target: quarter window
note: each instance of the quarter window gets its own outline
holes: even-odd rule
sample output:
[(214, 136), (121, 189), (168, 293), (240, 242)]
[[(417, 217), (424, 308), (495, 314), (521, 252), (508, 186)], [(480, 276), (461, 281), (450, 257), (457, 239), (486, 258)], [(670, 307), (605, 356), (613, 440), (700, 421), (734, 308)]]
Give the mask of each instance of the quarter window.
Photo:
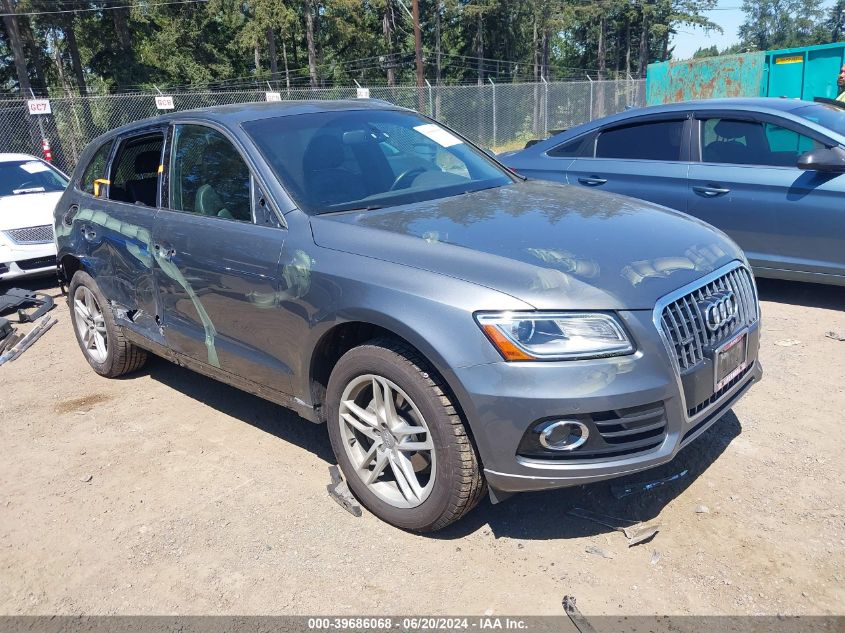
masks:
[(100, 147), (96, 152), (85, 168), (80, 179), (79, 184), (81, 191), (94, 195), (95, 189), (94, 180), (105, 178), (106, 165), (112, 145), (111, 140)]
[(170, 173), (170, 205), (172, 209), (201, 215), (252, 222), (249, 169), (235, 148), (220, 132), (208, 127), (197, 125), (183, 125), (176, 128)]
[(548, 151), (546, 156), (553, 157), (577, 157), (581, 155), (581, 151), (588, 137), (582, 136), (580, 137), (561, 144)]
[(596, 158), (604, 158), (673, 161), (680, 160), (684, 120), (668, 120), (645, 123), (607, 130), (600, 133), (596, 146)]
[(774, 124), (723, 118), (713, 118), (702, 122), (702, 162), (747, 165), (786, 167), (795, 167), (799, 157), (808, 151), (824, 147), (822, 143), (789, 129)]

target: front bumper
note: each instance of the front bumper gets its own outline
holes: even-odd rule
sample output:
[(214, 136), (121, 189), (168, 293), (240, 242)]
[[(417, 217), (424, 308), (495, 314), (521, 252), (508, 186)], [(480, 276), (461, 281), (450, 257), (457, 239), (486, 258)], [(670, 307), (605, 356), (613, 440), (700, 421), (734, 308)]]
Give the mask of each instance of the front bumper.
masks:
[[(762, 377), (762, 368), (758, 359), (759, 321), (748, 330), (750, 367), (714, 403), (694, 415), (690, 416), (682, 387), (668, 353), (653, 324), (651, 312), (638, 311), (619, 313), (638, 344), (637, 353), (627, 356), (586, 361), (520, 363), (497, 363), (461, 368), (455, 373), (463, 393), (459, 396), (481, 455), (487, 480), (491, 488), (505, 493), (566, 487), (608, 479), (658, 466), (668, 461), (725, 414), (750, 387)], [(652, 405), (665, 409), (665, 429), (657, 439), (658, 445), (615, 456), (579, 459), (575, 452), (566, 458), (524, 457), (517, 452), (525, 431), (540, 419), (569, 418), (622, 410), (634, 410)]]
[(56, 245), (50, 242), (41, 244), (0, 244), (0, 282), (26, 276), (32, 276), (56, 273)]

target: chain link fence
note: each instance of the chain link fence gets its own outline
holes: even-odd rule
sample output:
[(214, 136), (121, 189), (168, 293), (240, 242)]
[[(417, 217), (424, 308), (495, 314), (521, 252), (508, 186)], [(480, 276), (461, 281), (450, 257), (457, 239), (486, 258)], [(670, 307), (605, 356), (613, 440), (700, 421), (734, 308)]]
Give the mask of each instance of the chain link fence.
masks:
[[(435, 118), (483, 146), (499, 151), (522, 148), (529, 139), (546, 137), (552, 131), (564, 129), (634, 106), (645, 105), (645, 80), (614, 80), (610, 81), (556, 82), (415, 87), (369, 87), (370, 97), (417, 110)], [(95, 137), (118, 126), (159, 114), (153, 94), (135, 94), (50, 98), (52, 115), (30, 115), (26, 100), (14, 99), (0, 100), (0, 152), (20, 152), (42, 156), (42, 139), (49, 139), (55, 165), (68, 172), (73, 169), (84, 147)], [(265, 90), (254, 89), (222, 92), (184, 92), (170, 94), (176, 111), (210, 106), (267, 100)], [(320, 89), (279, 90), (282, 100), (327, 100), (356, 98), (357, 90), (355, 86)]]

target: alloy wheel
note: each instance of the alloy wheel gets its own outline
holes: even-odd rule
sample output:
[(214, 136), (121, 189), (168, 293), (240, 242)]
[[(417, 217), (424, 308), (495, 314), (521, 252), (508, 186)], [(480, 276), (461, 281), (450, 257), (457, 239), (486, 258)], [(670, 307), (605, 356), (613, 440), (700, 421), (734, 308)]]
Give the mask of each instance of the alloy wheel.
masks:
[(108, 353), (108, 339), (105, 321), (100, 305), (91, 290), (81, 285), (75, 289), (73, 300), (74, 320), (85, 353), (93, 360), (98, 363), (104, 363)]
[(419, 409), (404, 390), (387, 378), (372, 373), (355, 377), (343, 390), (339, 411), (341, 436), (346, 453), (358, 477), (379, 499), (397, 508), (413, 508), (423, 503), (431, 493), (436, 478), (436, 457), (429, 427)]

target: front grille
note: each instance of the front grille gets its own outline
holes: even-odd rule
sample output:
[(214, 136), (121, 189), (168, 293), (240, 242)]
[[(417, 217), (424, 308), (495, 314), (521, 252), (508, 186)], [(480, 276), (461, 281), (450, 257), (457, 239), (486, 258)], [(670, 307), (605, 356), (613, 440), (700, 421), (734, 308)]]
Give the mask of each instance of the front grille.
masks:
[(50, 224), (30, 227), (13, 229), (4, 231), (5, 235), (16, 244), (37, 244), (54, 242), (53, 228)]
[(647, 405), (574, 416), (561, 416), (567, 419), (576, 419), (589, 426), (590, 434), (587, 442), (580, 448), (571, 452), (560, 452), (547, 450), (540, 447), (530, 429), (523, 438), (518, 453), (524, 457), (550, 459), (557, 461), (578, 461), (596, 459), (604, 459), (648, 452), (657, 448), (662, 444), (666, 436), (666, 412), (662, 402), (656, 402)]
[[(688, 293), (665, 306), (661, 315), (661, 326), (673, 349), (679, 367), (682, 372), (691, 368), (703, 361), (707, 350), (713, 348), (740, 329), (755, 322), (758, 317), (757, 299), (752, 277), (746, 268), (740, 266)], [(713, 297), (728, 292), (732, 292), (736, 301), (737, 311), (736, 318), (713, 331), (706, 326), (701, 304)]]
[(57, 261), (55, 256), (47, 256), (45, 257), (35, 258), (16, 262), (19, 268), (23, 270), (33, 270), (50, 266), (56, 266)]

